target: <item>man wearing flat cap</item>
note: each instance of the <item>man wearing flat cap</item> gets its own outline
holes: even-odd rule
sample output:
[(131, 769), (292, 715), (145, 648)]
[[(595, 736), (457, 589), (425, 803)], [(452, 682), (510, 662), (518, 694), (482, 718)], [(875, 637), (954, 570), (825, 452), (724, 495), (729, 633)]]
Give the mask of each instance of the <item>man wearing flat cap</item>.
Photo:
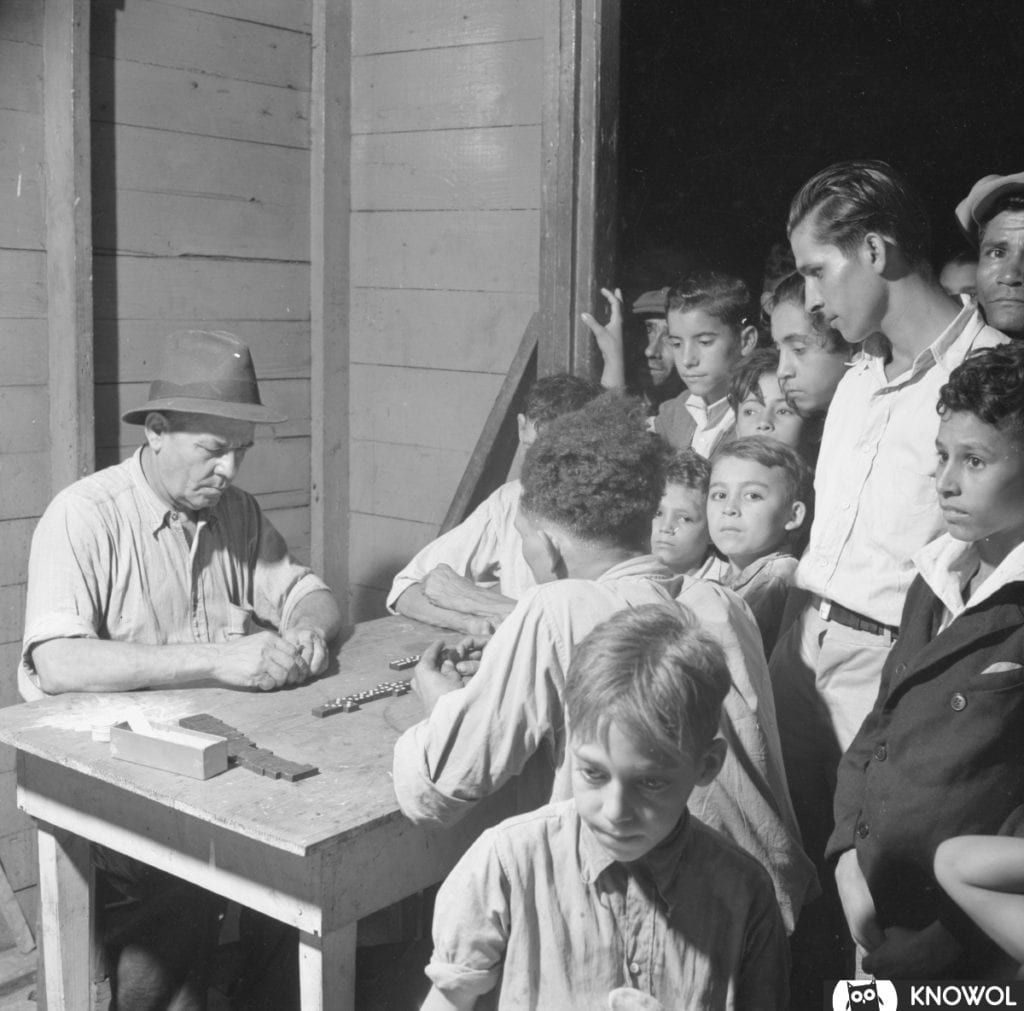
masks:
[[(124, 414), (123, 421), (143, 427), (145, 442), (129, 459), (76, 482), (55, 496), (36, 527), (30, 555), (25, 627), (18, 688), (29, 701), (47, 693), (117, 691), (176, 686), (206, 680), (241, 689), (273, 690), (322, 673), (328, 662), (327, 645), (340, 629), (341, 615), (330, 589), (307, 567), (292, 559), (285, 543), (251, 495), (233, 486), (247, 450), (253, 445), (254, 425), (286, 420), (261, 403), (250, 351), (236, 336), (221, 332), (187, 331), (170, 335), (147, 403)], [(205, 982), (200, 968), (209, 955), (221, 901), (194, 887), (100, 848), (94, 848), (100, 893), (127, 895), (151, 914), (134, 919), (129, 933), (111, 942), (115, 1006), (132, 1009), (205, 1007)]]
[(994, 175), (985, 176), (974, 185), (968, 195), (956, 208), (957, 219), (966, 236), (978, 245), (977, 290), (978, 301), (988, 323), (1012, 338), (1024, 340), (1024, 172), (1004, 176)]

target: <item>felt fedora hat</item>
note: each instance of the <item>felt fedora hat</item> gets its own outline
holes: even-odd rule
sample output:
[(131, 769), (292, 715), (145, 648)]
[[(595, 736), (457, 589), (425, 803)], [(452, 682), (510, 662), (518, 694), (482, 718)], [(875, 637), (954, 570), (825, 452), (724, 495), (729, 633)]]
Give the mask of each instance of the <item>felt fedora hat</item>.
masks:
[(221, 331), (178, 331), (170, 335), (164, 343), (156, 378), (151, 382), (147, 403), (122, 415), (123, 422), (142, 425), (150, 412), (172, 411), (213, 416), (255, 423), (278, 423), (287, 420), (284, 416), (262, 405), (252, 358), (247, 346), (235, 335)]

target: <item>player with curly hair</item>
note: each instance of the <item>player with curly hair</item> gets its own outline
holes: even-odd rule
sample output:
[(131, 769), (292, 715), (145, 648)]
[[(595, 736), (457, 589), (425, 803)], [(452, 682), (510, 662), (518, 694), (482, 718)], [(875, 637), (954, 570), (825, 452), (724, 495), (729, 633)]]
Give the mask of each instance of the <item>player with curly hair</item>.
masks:
[[(728, 590), (699, 580), (676, 576), (646, 550), (652, 521), (664, 488), (666, 453), (662, 444), (645, 431), (641, 405), (613, 392), (547, 425), (527, 454), (522, 473), (523, 491), (517, 521), (525, 557), (539, 585), (527, 591), (484, 648), (478, 670), (465, 687), (453, 663), (441, 660), (444, 641), (426, 649), (412, 681), (429, 715), (397, 741), (393, 766), (395, 791), (403, 811), (415, 822), (449, 825), (516, 775), (520, 811), (570, 796), (570, 771), (566, 760), (567, 722), (563, 696), (565, 676), (576, 647), (595, 626), (624, 608), (678, 601), (692, 610), (725, 650), (732, 680), (721, 729), (730, 746), (721, 776), (691, 794), (690, 810), (761, 860), (771, 873), (790, 930), (813, 875), (798, 843), (791, 806), (786, 793), (774, 713), (759, 634), (748, 612)], [(471, 636), (457, 646), (463, 656), (484, 644)]]

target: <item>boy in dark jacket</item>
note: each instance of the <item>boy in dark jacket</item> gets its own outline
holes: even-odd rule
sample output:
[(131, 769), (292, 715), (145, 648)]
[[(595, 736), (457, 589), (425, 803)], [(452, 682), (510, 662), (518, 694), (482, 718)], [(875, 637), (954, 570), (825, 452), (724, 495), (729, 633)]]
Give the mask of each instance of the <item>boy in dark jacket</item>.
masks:
[(863, 969), (878, 976), (902, 978), (986, 978), (1000, 972), (999, 954), (937, 885), (932, 869), (936, 846), (951, 835), (1010, 832), (1024, 803), (1024, 344), (1013, 343), (972, 353), (952, 373), (939, 395), (936, 488), (947, 531), (914, 556), (918, 574), (909, 590), (896, 643), (885, 663), (878, 698), (840, 765), (835, 803), (835, 826), (826, 856), (836, 860), (836, 878), (851, 933), (867, 953)]

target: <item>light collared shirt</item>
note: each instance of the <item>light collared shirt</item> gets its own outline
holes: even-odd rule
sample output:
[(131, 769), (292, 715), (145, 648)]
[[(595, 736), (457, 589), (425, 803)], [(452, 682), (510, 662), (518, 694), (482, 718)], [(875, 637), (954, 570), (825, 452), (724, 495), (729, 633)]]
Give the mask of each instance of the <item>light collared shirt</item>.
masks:
[(94, 638), (156, 645), (224, 642), (267, 625), (286, 628), (294, 607), (309, 593), (328, 588), (309, 568), (292, 560), (284, 540), (261, 511), (253, 495), (229, 486), (213, 508), (200, 512), (191, 545), (184, 527), (187, 517), (172, 510), (157, 495), (143, 475), (140, 450), (127, 460), (77, 481), (54, 497), (35, 529), (30, 556), (24, 638), (18, 675), (20, 693), (28, 700), (43, 697), (30, 657), (35, 645), (57, 638)]
[(697, 426), (692, 438), (691, 447), (703, 457), (710, 458), (714, 451), (731, 431), (735, 425), (736, 416), (726, 396), (709, 405), (699, 396), (692, 394), (687, 397), (685, 405), (688, 412), (694, 420)]
[(465, 688), (442, 696), (429, 717), (405, 732), (396, 744), (393, 769), (394, 788), (401, 808), (412, 821), (451, 825), (481, 798), (489, 796), (516, 775), (519, 811), (571, 796), (563, 686), (575, 646), (599, 623), (627, 607), (678, 600), (723, 647), (733, 683), (723, 706), (721, 731), (730, 746), (722, 771), (710, 785), (694, 790), (689, 805), (696, 815), (748, 850), (771, 870), (789, 929), (814, 881), (813, 869), (802, 850), (786, 785), (771, 690), (758, 631), (749, 610), (733, 593), (712, 584), (673, 575), (650, 554), (618, 563), (595, 580), (565, 579), (540, 585), (527, 592), (484, 649), (479, 670)]
[(789, 551), (778, 551), (759, 558), (738, 572), (733, 572), (731, 564), (725, 559), (719, 565), (708, 570), (702, 578), (717, 582), (737, 593), (751, 609), (761, 634), (765, 655), (769, 658), (783, 629), (782, 624), (790, 588), (793, 584), (798, 560)]
[(436, 565), (447, 564), (460, 575), (485, 588), (497, 587), (502, 595), (518, 601), (526, 590), (537, 584), (522, 554), (522, 541), (515, 524), (522, 488), (521, 481), (515, 480), (501, 486), (489, 496), (460, 524), (425, 546), (395, 577), (386, 602), (388, 609), (395, 614), (395, 603), (405, 590), (422, 580)]
[(942, 602), (944, 610), (938, 631), (943, 631), (965, 610), (980, 605), (1010, 583), (1024, 581), (1024, 544), (1018, 546), (1010, 552), (989, 576), (965, 599), (964, 592), (980, 565), (980, 556), (974, 544), (956, 539), (946, 533), (920, 550), (913, 559), (916, 568), (937, 598)]
[(784, 931), (766, 873), (751, 857), (692, 817), (685, 817), (668, 838), (641, 860), (625, 865), (612, 860), (580, 817), (572, 800), (508, 820), (480, 836), (439, 890), (434, 917), (434, 954), (426, 972), (439, 991), (464, 1000), (497, 991), (495, 1007), (520, 1011), (590, 1011), (606, 1007), (610, 990), (624, 985), (653, 996), (667, 1008), (700, 1011), (731, 1009), (777, 1011), (787, 1006), (788, 953)]
[(893, 379), (886, 378), (883, 358), (863, 354), (842, 378), (827, 415), (815, 477), (815, 512), (809, 545), (797, 569), (797, 585), (883, 624), (898, 627), (905, 595), (915, 574), (912, 560), (914, 553), (944, 530), (933, 479), (936, 471), (935, 440), (940, 419), (936, 410), (939, 389), (972, 348), (994, 346), (1008, 339), (987, 325), (973, 306), (968, 304), (930, 346), (918, 354), (908, 370)]

